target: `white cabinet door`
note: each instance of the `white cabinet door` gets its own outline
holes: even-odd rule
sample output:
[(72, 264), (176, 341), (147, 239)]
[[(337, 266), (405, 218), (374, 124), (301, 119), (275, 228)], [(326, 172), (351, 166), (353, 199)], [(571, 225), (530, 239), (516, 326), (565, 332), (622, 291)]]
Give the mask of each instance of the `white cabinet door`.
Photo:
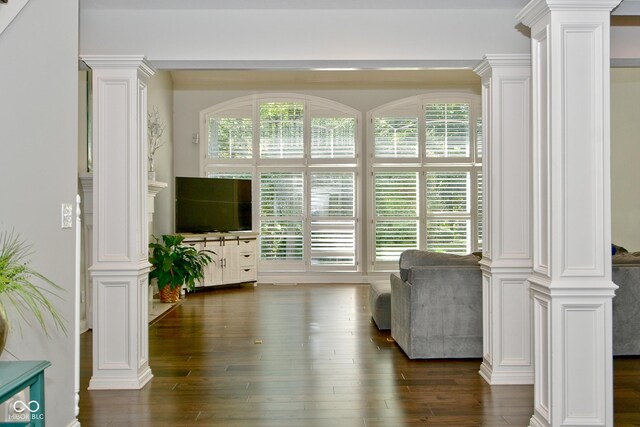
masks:
[(203, 248), (211, 252), (206, 253), (211, 257), (212, 261), (205, 269), (204, 279), (202, 285), (205, 286), (217, 285), (222, 282), (223, 270), (223, 247), (219, 241), (214, 241), (208, 240), (203, 243)]
[(233, 240), (227, 240), (224, 242), (223, 253), (223, 273), (222, 282), (223, 284), (236, 283), (239, 279), (239, 249), (238, 242)]

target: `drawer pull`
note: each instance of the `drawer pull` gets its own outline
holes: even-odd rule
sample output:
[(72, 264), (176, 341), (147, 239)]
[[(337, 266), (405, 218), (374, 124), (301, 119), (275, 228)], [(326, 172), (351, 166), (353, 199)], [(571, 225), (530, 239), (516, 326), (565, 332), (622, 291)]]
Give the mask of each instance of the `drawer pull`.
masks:
[(252, 269), (244, 269), (245, 272), (248, 272)]

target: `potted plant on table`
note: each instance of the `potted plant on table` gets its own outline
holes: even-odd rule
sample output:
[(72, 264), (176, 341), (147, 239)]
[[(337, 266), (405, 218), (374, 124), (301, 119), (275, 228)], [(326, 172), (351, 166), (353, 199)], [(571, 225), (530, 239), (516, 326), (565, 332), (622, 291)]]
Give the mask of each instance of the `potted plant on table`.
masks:
[(67, 333), (64, 321), (47, 297), (52, 296), (57, 296), (56, 292), (64, 290), (45, 276), (30, 268), (28, 259), (31, 254), (30, 247), (13, 232), (0, 232), (0, 354), (3, 351), (9, 329), (9, 324), (3, 304), (9, 304), (15, 309), (25, 322), (29, 325), (31, 316), (35, 319), (47, 336), (49, 330), (47, 325), (46, 318), (51, 317), (54, 327), (62, 332)]
[(149, 259), (152, 269), (149, 276), (150, 280), (156, 278), (161, 302), (177, 302), (180, 297), (180, 289), (184, 284), (192, 292), (195, 288), (195, 282), (204, 278), (204, 267), (213, 261), (209, 254), (216, 254), (208, 250), (198, 250), (192, 246), (182, 244), (184, 236), (177, 234), (173, 235), (163, 235), (161, 243), (157, 238), (155, 243), (150, 243), (151, 255)]

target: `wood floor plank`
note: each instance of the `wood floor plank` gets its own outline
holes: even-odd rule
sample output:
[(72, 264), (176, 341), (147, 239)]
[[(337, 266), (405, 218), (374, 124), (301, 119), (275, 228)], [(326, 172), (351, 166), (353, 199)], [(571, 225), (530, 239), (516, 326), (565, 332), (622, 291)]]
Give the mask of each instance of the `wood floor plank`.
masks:
[[(266, 285), (221, 289), (191, 294), (177, 307), (149, 328), (149, 359), (154, 378), (141, 390), (86, 390), (92, 371), (92, 336), (90, 331), (81, 336), (81, 387), (79, 420), (83, 426), (100, 427), (151, 426), (298, 427), (513, 426), (527, 426), (533, 410), (533, 386), (489, 386), (478, 375), (480, 360), (409, 360), (386, 331), (379, 331), (371, 321), (368, 305), (368, 286), (359, 284), (279, 286)], [(640, 357), (614, 359), (616, 425), (640, 425)]]

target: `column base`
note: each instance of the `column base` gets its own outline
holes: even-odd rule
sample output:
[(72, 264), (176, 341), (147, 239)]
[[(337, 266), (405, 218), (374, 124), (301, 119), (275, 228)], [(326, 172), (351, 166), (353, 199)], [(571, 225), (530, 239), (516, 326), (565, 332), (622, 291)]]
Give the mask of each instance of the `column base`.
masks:
[(531, 419), (529, 423), (529, 427), (550, 427), (550, 425), (546, 420), (542, 419), (536, 414), (534, 414)]
[(492, 366), (485, 361), (483, 361), (480, 367), (479, 374), (489, 385), (530, 385), (534, 384), (534, 374), (530, 366), (528, 369), (515, 370), (513, 369), (505, 370), (493, 369)]
[(153, 377), (152, 370), (147, 366), (138, 376), (137, 378), (109, 376), (102, 378), (97, 378), (93, 376), (90, 381), (88, 389), (91, 390), (109, 390), (142, 389)]

